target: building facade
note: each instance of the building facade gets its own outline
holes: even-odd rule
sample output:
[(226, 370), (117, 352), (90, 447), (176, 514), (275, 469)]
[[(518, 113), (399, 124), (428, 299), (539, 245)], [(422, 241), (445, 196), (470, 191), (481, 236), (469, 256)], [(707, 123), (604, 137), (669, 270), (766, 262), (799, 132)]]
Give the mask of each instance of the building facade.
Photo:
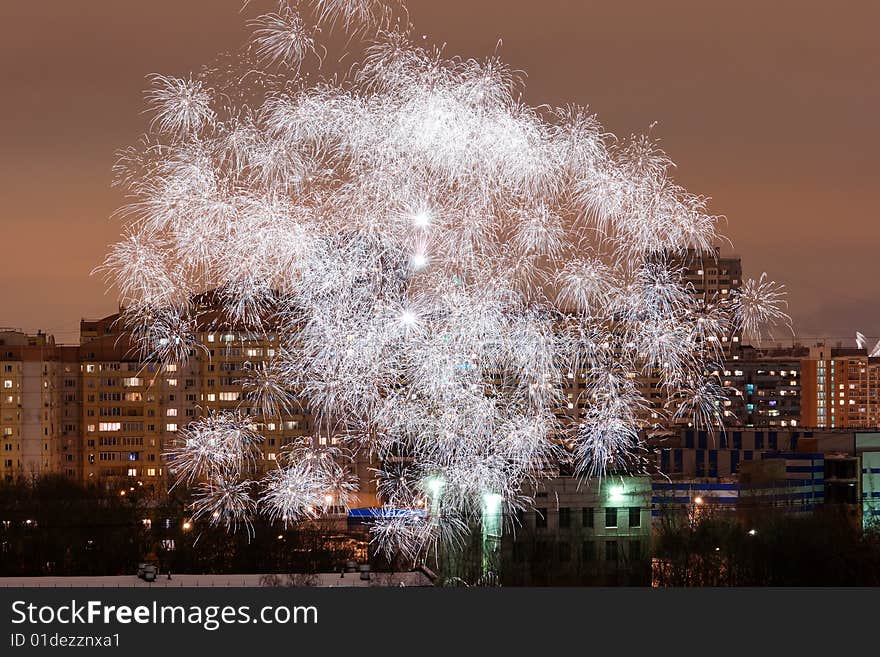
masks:
[(52, 474), (64, 474), (74, 479), (79, 478), (80, 418), (81, 407), (78, 387), (79, 379), (75, 348), (57, 346), (53, 338), (42, 333), (31, 335), (15, 330), (2, 330), (0, 335), (0, 437), (3, 446), (0, 455), (0, 477), (6, 481), (36, 477)]
[(833, 347), (819, 344), (810, 348), (808, 357), (802, 361), (802, 425), (823, 428), (870, 428), (880, 426), (880, 357), (870, 357), (865, 349)]

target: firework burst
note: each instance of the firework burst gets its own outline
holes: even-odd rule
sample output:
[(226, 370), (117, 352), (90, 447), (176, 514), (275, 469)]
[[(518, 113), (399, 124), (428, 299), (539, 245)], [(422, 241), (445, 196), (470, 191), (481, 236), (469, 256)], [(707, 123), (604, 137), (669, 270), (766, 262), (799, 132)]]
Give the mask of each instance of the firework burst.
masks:
[[(253, 363), (239, 412), (208, 415), (186, 428), (168, 456), (178, 482), (199, 483), (196, 512), (232, 528), (256, 508), (285, 523), (314, 517), (329, 506), (345, 507), (355, 485), (339, 454), (310, 445), (291, 451), (261, 482), (252, 483), (257, 435), (251, 425), (289, 412), (294, 403), (308, 409), (325, 442), (367, 450), (381, 462), (376, 477), (387, 512), (375, 526), (377, 544), (421, 556), (439, 541), (457, 542), (478, 521), (489, 496), (507, 512), (527, 506), (520, 492), (566, 458), (586, 477), (626, 468), (641, 448), (641, 432), (661, 421), (636, 377), (656, 375), (669, 418), (697, 417), (704, 424), (717, 423), (718, 385), (703, 378), (707, 362), (717, 362), (721, 338), (739, 327), (751, 335), (767, 320), (781, 320), (781, 290), (761, 279), (734, 297), (707, 304), (682, 281), (681, 258), (693, 253), (709, 255), (718, 237), (704, 198), (689, 194), (670, 179), (671, 160), (648, 137), (614, 140), (584, 108), (532, 108), (521, 102), (522, 78), (494, 57), (482, 62), (445, 56), (442, 50), (412, 44), (406, 31), (389, 30), (399, 7), (379, 0), (315, 0), (257, 18), (250, 52), (275, 73), (260, 71), (246, 58), (242, 74), (188, 79), (153, 76), (151, 136), (121, 154), (117, 172), (133, 201), (121, 211), (127, 236), (110, 251), (105, 267), (131, 308), (129, 320), (145, 354), (170, 363), (196, 349), (192, 296), (212, 289), (229, 324), (277, 335), (278, 349), (270, 363)], [(354, 37), (366, 34), (361, 64), (311, 82), (298, 76), (299, 65), (317, 49), (317, 24), (338, 25)]]

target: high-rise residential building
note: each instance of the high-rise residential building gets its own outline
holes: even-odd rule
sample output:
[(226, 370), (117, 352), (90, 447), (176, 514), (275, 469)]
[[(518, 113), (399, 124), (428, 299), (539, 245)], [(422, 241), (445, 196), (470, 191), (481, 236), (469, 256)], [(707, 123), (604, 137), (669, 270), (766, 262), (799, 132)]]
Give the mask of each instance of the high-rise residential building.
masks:
[[(701, 300), (707, 305), (728, 299), (742, 287), (742, 269), (741, 258), (736, 255), (721, 256), (720, 247), (715, 247), (711, 253), (701, 253), (694, 250), (689, 250), (677, 260), (682, 268), (682, 278), (692, 295)], [(743, 339), (739, 332), (733, 332), (721, 338), (725, 352), (735, 351)]]
[(824, 428), (868, 428), (880, 426), (880, 358), (870, 357), (865, 349), (836, 347), (819, 344), (810, 348), (808, 357), (802, 360), (802, 425)]
[(741, 346), (737, 351), (737, 358), (728, 360), (718, 373), (724, 386), (729, 389), (728, 399), (725, 403), (724, 416), (726, 426), (755, 427), (795, 427), (801, 424), (801, 359), (808, 354), (808, 348), (800, 346), (785, 348), (780, 347), (760, 349), (750, 346)]
[[(279, 348), (279, 336), (269, 328), (258, 332), (233, 326), (218, 313), (210, 293), (194, 299), (197, 345), (185, 363), (164, 366), (143, 357), (128, 337), (118, 315), (82, 322), (79, 355), (82, 370), (83, 428), (82, 472), (85, 483), (121, 493), (140, 490), (150, 495), (162, 495), (170, 483), (163, 454), (178, 438), (178, 434), (191, 422), (210, 413), (243, 411), (253, 418), (253, 428), (263, 437), (255, 467), (261, 473), (280, 466), (286, 448), (307, 441), (318, 447), (332, 446), (335, 437), (317, 431), (309, 411), (295, 403), (276, 417), (265, 417), (249, 405), (244, 384), (253, 370), (267, 366)], [(349, 463), (363, 485), (357, 496), (356, 506), (376, 506), (376, 491), (368, 470), (376, 465), (360, 453)]]
[(76, 479), (79, 475), (78, 461), (80, 426), (80, 402), (78, 392), (78, 367), (75, 349), (56, 345), (53, 338), (40, 332), (34, 335), (14, 330), (1, 330), (0, 335), (0, 437), (0, 477), (7, 481), (23, 478), (62, 473)]
[[(231, 328), (217, 321), (216, 313), (206, 306), (198, 317), (198, 345), (185, 363), (166, 365), (144, 358), (127, 337), (117, 315), (82, 323), (83, 338), (79, 350), (82, 369), (84, 438), (83, 469), (85, 481), (109, 490), (145, 489), (149, 494), (161, 494), (169, 482), (162, 455), (177, 439), (177, 434), (192, 421), (209, 413), (238, 410), (245, 403), (243, 383), (252, 368), (261, 367), (272, 358), (278, 346), (277, 336)], [(282, 450), (297, 439), (310, 435), (310, 419), (303, 413), (293, 408), (291, 413), (275, 418), (254, 417), (254, 427), (263, 437), (257, 467), (261, 470), (276, 467)]]
[(151, 495), (158, 495), (166, 490), (166, 479), (161, 455), (166, 439), (165, 410), (169, 403), (166, 374), (156, 363), (142, 361), (129, 341), (122, 335), (107, 334), (85, 342), (79, 348), (81, 393), (83, 401), (82, 425), (83, 445), (81, 454), (83, 483), (123, 494), (136, 487)]

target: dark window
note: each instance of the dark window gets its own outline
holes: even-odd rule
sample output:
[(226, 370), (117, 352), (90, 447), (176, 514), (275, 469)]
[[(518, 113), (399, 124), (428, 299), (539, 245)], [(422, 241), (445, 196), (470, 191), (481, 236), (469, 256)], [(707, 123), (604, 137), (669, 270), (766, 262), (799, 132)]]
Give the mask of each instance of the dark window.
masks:
[(641, 549), (641, 540), (630, 540), (629, 543), (629, 559), (632, 561), (636, 561), (641, 560), (642, 556)]
[(694, 431), (690, 430), (685, 430), (685, 448), (694, 448)]
[(674, 467), (673, 472), (678, 473), (683, 472), (683, 451), (680, 449), (674, 449)]
[(705, 476), (705, 450), (696, 450), (695, 453), (696, 476), (701, 477)]
[(617, 522), (617, 508), (605, 508), (605, 528), (615, 528), (618, 526)]
[(661, 471), (665, 473), (670, 472), (670, 464), (671, 460), (670, 455), (670, 449), (661, 449)]
[(754, 434), (754, 448), (757, 450), (764, 449), (764, 431), (756, 431)]
[(733, 449), (742, 449), (742, 431), (733, 431)]
[(698, 442), (697, 446), (701, 449), (707, 449), (707, 444), (708, 434), (706, 430), (698, 431)]
[(535, 541), (535, 560), (539, 563), (548, 561), (549, 551), (549, 543), (546, 541)]
[(558, 512), (559, 513), (558, 520), (558, 524), (559, 528), (569, 528), (571, 525), (571, 519), (570, 508), (560, 508)]
[(778, 435), (776, 431), (768, 432), (768, 448), (772, 450), (778, 450)]
[(629, 527), (641, 527), (641, 511), (640, 507), (630, 507), (628, 511), (629, 517)]
[(588, 528), (592, 528), (594, 525), (594, 509), (590, 507), (582, 509), (582, 523), (583, 527)]
[(547, 508), (537, 508), (535, 514), (535, 524), (536, 528), (547, 528)]
[(718, 450), (709, 450), (709, 477), (718, 477)]
[(618, 557), (618, 548), (616, 540), (609, 540), (605, 542), (605, 557), (606, 561), (617, 561)]
[(571, 555), (571, 550), (569, 542), (561, 542), (558, 544), (559, 562), (566, 562), (570, 561)]
[(594, 541), (584, 541), (582, 544), (582, 560), (586, 562), (591, 562), (595, 560), (595, 545)]
[(730, 452), (730, 465), (731, 473), (733, 474), (737, 473), (739, 468), (740, 452), (735, 450)]

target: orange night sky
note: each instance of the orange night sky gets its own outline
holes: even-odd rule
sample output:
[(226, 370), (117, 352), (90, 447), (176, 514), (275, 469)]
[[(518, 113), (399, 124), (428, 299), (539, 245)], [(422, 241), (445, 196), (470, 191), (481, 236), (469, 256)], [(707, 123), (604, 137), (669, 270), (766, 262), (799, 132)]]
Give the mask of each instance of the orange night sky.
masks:
[[(728, 218), (726, 230), (749, 276), (766, 272), (789, 287), (792, 314), (799, 336), (851, 337), (858, 328), (869, 336), (880, 334), (880, 310), (875, 289), (880, 278), (880, 223), (877, 219), (880, 136), (880, 41), (876, 36), (880, 7), (876, 1), (752, 0), (724, 3), (701, 0), (630, 1), (620, 0), (409, 0), (410, 16), (419, 34), (447, 46), (447, 53), (478, 57), (492, 52), (502, 37), (501, 56), (513, 67), (528, 72), (527, 99), (531, 104), (588, 104), (608, 129), (620, 135), (652, 129), (678, 166), (677, 179), (691, 191), (712, 197), (711, 210)], [(219, 51), (237, 48), (247, 37), (246, 19), (275, 4), (266, 0), (222, 0), (80, 1), (46, 0), (39, 2), (4, 2), (0, 8), (0, 91), (0, 216), (2, 223), (0, 326), (47, 330), (64, 342), (76, 341), (78, 319), (115, 311), (115, 298), (90, 271), (102, 261), (107, 245), (117, 238), (120, 225), (110, 216), (123, 200), (110, 183), (115, 150), (136, 141), (146, 124), (141, 95), (149, 72), (184, 74), (211, 60)]]

